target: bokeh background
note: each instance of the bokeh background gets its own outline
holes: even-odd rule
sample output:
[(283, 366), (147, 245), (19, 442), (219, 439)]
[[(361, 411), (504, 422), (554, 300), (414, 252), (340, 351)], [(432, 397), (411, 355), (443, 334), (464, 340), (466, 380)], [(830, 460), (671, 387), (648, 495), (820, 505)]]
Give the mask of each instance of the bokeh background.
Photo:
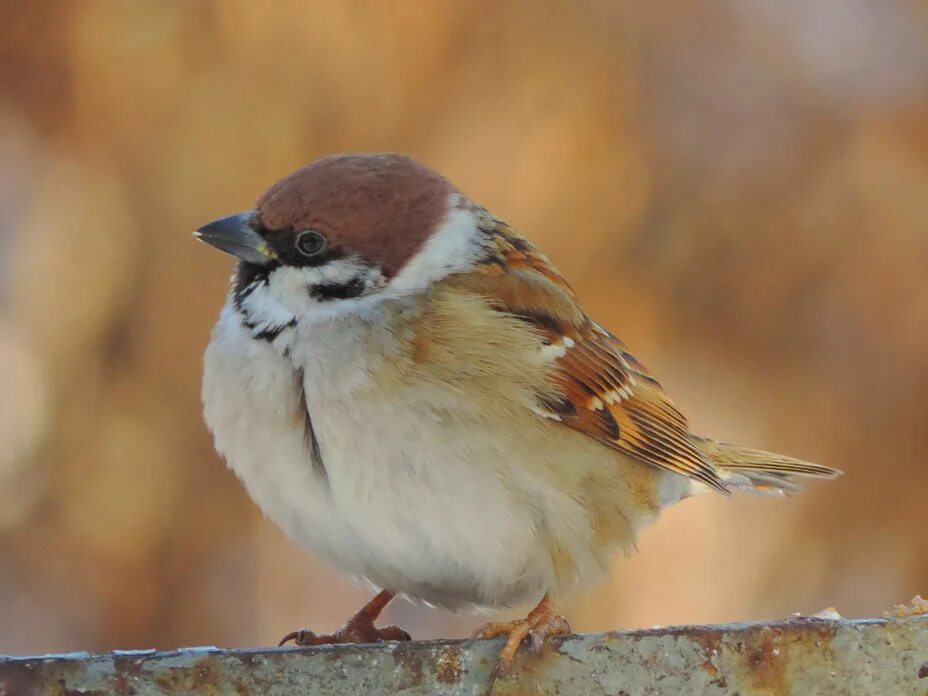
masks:
[[(488, 1), (112, 2), (37, 0), (0, 5), (0, 653), (216, 645), (268, 645), (299, 625), (333, 630), (368, 594), (305, 554), (265, 521), (212, 450), (199, 403), (201, 356), (223, 298), (231, 260), (193, 241), (189, 231), (211, 218), (248, 208), (270, 183), (313, 158), (341, 151), (402, 150), (432, 165), (540, 244), (573, 282), (590, 312), (625, 340), (658, 375), (699, 431), (841, 467), (847, 475), (789, 500), (708, 497), (684, 502), (643, 533), (638, 554), (617, 560), (611, 581), (576, 600), (567, 612), (577, 630), (772, 618), (834, 606), (846, 616), (876, 615), (928, 587), (928, 4), (893, 0)], [(465, 636), (479, 620), (397, 602), (386, 619), (404, 623), (416, 637)]]

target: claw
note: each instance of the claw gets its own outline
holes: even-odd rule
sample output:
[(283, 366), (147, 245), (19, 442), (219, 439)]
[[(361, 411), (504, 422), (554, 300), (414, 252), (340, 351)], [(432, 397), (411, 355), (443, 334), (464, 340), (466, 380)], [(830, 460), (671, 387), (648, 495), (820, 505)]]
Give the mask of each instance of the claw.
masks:
[(302, 645), (307, 629), (298, 629), (300, 630), (293, 631), (285, 635), (279, 642), (277, 647), (281, 647), (292, 640), (297, 645)]
[(314, 646), (344, 643), (370, 643), (388, 641), (411, 641), (409, 633), (397, 626), (392, 625), (381, 629), (376, 628), (373, 623), (394, 596), (392, 592), (382, 591), (346, 622), (345, 626), (334, 633), (319, 634), (304, 628), (286, 634), (278, 644), (278, 648), (291, 641), (298, 646)]
[(503, 635), (507, 635), (511, 629), (512, 622), (490, 622), (477, 628), (471, 635), (471, 639), (491, 639)]
[(536, 607), (530, 612), (526, 618), (509, 622), (491, 622), (477, 629), (472, 638), (493, 638), (506, 635), (507, 640), (491, 673), (491, 684), (500, 676), (504, 676), (509, 672), (519, 646), (526, 637), (530, 637), (532, 650), (536, 652), (541, 650), (548, 636), (565, 634), (570, 632), (569, 624), (564, 617), (555, 614), (552, 600), (546, 595)]

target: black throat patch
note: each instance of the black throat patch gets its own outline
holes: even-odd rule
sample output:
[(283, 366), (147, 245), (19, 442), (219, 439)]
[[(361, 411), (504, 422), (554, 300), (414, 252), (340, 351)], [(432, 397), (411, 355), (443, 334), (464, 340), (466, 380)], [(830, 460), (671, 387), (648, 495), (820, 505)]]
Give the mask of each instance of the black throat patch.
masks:
[(270, 272), (279, 266), (276, 264), (261, 266), (242, 261), (237, 264), (232, 284), (233, 303), (236, 310), (241, 317), (241, 321), (251, 334), (253, 338), (271, 343), (286, 329), (296, 325), (296, 318), (281, 324), (269, 324), (265, 322), (255, 321), (250, 317), (244, 305), (248, 297), (259, 288), (267, 285)]
[(258, 287), (267, 284), (270, 272), (277, 266), (262, 266), (240, 261), (236, 265), (232, 284), (233, 300), (237, 310), (242, 311), (242, 302)]

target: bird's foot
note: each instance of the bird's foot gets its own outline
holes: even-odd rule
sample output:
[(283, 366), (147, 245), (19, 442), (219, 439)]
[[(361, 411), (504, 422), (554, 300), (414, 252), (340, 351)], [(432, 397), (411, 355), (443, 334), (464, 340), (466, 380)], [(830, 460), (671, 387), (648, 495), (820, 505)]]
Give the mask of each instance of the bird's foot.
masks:
[(343, 627), (334, 633), (319, 634), (307, 629), (301, 629), (289, 633), (280, 640), (278, 647), (291, 641), (298, 646), (312, 646), (348, 643), (371, 643), (387, 641), (411, 641), (409, 633), (397, 626), (393, 625), (378, 629), (373, 623), (395, 594), (386, 590), (381, 592), (349, 619)]
[(289, 633), (279, 642), (279, 647), (291, 641), (297, 646), (313, 646), (350, 643), (373, 643), (387, 641), (410, 641), (411, 637), (408, 632), (398, 626), (393, 625), (382, 628), (377, 628), (370, 622), (357, 621), (353, 618), (347, 622), (345, 626), (333, 633), (316, 633), (308, 629), (303, 628)]
[(492, 675), (493, 681), (498, 676), (505, 676), (510, 669), (516, 653), (523, 640), (527, 637), (531, 638), (532, 649), (536, 652), (540, 651), (545, 639), (549, 636), (566, 634), (571, 631), (567, 620), (554, 612), (554, 604), (547, 594), (536, 607), (523, 619), (506, 622), (490, 622), (481, 627), (473, 634), (472, 638), (494, 638), (500, 636), (507, 636), (507, 640), (501, 651)]

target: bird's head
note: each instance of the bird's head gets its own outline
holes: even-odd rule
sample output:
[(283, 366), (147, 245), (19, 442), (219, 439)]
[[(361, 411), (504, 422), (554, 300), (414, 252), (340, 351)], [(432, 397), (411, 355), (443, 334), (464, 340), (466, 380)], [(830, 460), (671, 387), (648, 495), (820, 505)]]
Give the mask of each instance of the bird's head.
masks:
[(270, 313), (282, 318), (288, 312), (295, 318), (321, 318), (363, 310), (382, 298), (395, 297), (421, 290), (445, 276), (470, 267), (480, 253), (475, 209), (444, 176), (400, 154), (346, 154), (319, 159), (282, 179), (261, 196), (253, 210), (216, 220), (198, 229), (194, 234), (201, 240), (240, 259), (233, 283), (233, 297), (239, 309), (247, 314)]

